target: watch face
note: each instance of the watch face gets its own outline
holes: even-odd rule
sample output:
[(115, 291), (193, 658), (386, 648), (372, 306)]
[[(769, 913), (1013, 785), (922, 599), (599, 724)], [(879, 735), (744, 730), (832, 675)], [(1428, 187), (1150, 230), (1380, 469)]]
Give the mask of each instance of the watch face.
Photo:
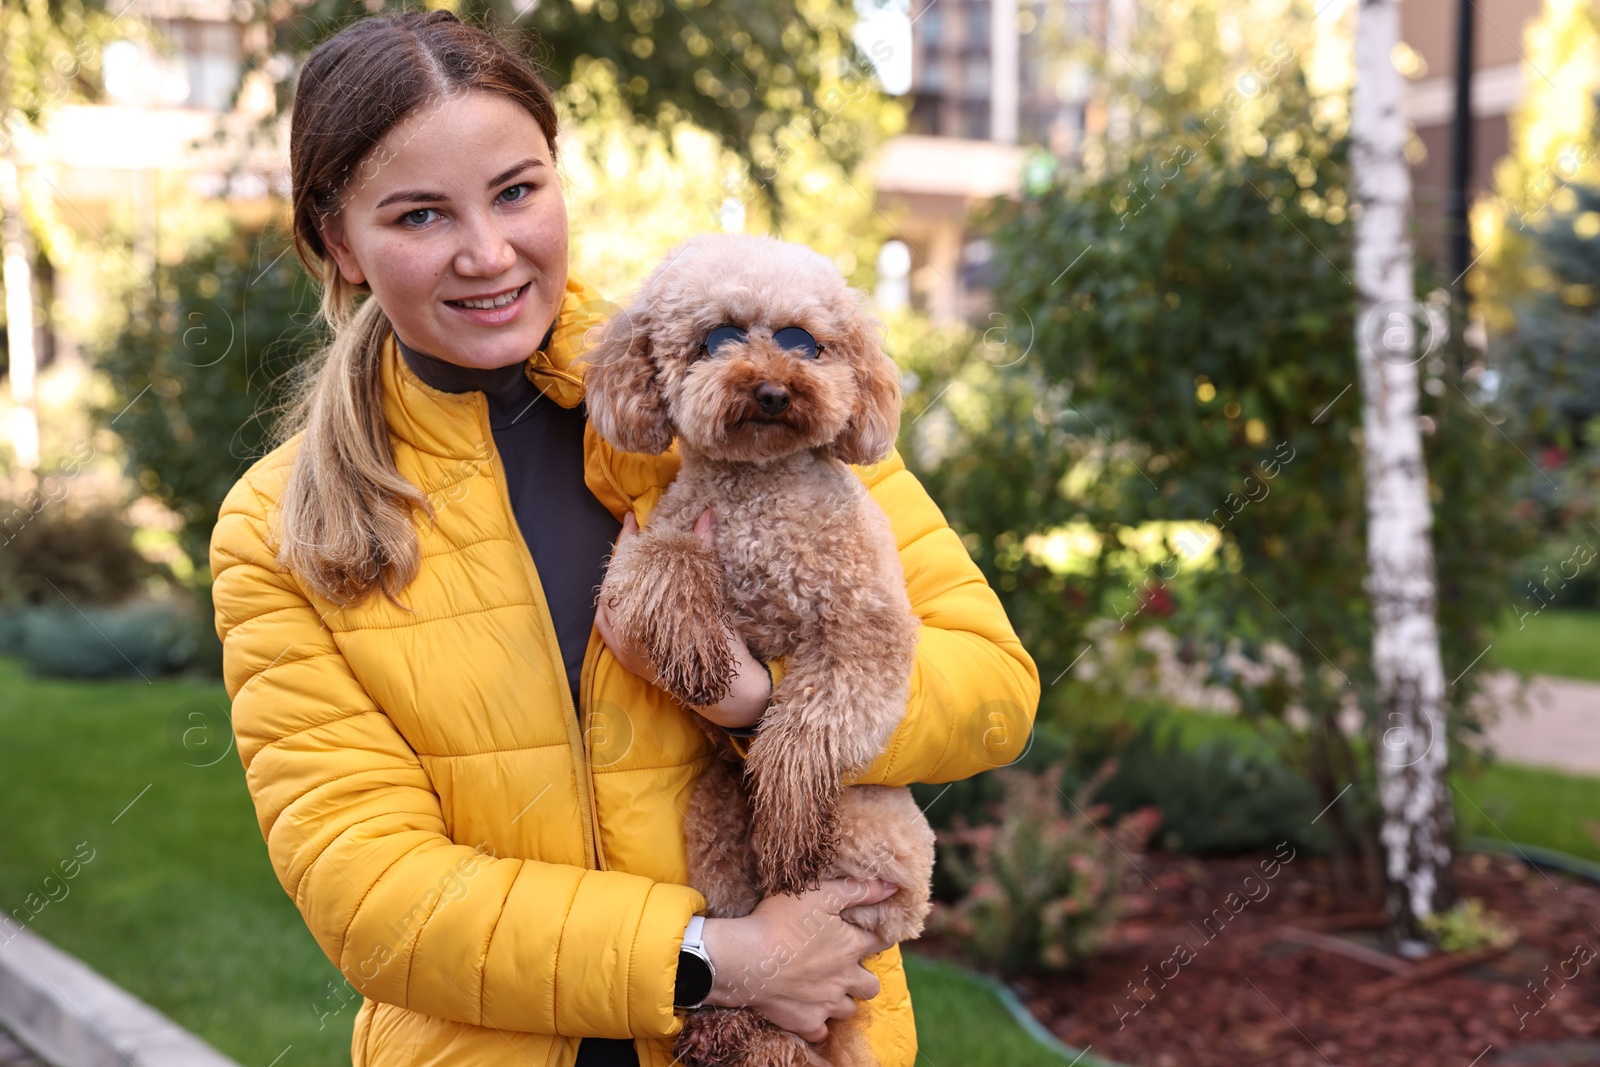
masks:
[(710, 967), (704, 959), (688, 951), (680, 951), (676, 976), (674, 1006), (687, 1007), (697, 1005), (709, 994), (713, 979)]

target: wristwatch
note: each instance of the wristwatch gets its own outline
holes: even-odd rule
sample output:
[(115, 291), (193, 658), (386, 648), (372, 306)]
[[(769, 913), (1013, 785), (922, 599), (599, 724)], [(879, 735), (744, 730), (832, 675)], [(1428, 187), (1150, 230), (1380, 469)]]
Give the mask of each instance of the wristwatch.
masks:
[(698, 1008), (709, 994), (715, 978), (715, 971), (702, 939), (702, 931), (706, 917), (694, 914), (689, 921), (678, 960), (675, 986), (674, 1007), (688, 1009)]

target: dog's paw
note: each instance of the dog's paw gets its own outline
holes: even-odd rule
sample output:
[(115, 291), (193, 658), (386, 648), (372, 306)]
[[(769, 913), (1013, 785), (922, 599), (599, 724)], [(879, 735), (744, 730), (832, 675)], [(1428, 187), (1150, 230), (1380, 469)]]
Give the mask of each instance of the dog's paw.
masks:
[(816, 888), (833, 867), (838, 837), (836, 814), (830, 806), (809, 812), (789, 811), (786, 818), (763, 818), (758, 815), (753, 820), (751, 841), (756, 857), (765, 895), (780, 893), (796, 894)]
[(644, 536), (616, 550), (600, 592), (611, 612), (614, 633), (631, 648), (637, 648), (661, 687), (684, 704), (702, 708), (720, 702), (730, 691), (737, 664), (731, 647), (732, 626), (722, 587), (722, 567), (716, 555), (691, 534), (664, 532)]
[(703, 1007), (689, 1013), (673, 1045), (673, 1057), (687, 1067), (807, 1067), (808, 1061), (802, 1039), (781, 1029), (752, 1010)]
[(697, 618), (689, 611), (671, 633), (661, 633), (648, 648), (647, 656), (657, 676), (657, 684), (681, 702), (692, 707), (707, 707), (718, 703), (729, 694), (737, 665), (730, 645), (731, 633), (719, 618)]

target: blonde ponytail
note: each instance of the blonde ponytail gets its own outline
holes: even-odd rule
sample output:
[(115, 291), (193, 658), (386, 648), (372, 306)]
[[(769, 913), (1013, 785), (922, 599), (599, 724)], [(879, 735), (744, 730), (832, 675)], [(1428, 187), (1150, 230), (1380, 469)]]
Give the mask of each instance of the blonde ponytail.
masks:
[(392, 326), (376, 300), (368, 296), (352, 313), (353, 295), (335, 268), (326, 271), (322, 313), (333, 329), (333, 340), (312, 367), (280, 427), (280, 434), (302, 434), (277, 512), (278, 563), (305, 581), (314, 593), (344, 607), (358, 603), (377, 591), (398, 604), (397, 595), (417, 576), (421, 549), (411, 515), (419, 510), (431, 518), (433, 511), (422, 491), (403, 477), (396, 466), (384, 409), (380, 362)]

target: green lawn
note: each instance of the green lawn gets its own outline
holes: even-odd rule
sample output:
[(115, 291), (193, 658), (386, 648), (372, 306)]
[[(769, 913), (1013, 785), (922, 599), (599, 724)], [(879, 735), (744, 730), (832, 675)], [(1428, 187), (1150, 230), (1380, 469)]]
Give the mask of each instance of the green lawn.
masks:
[[(30, 928), (143, 998), (248, 1067), (264, 1067), (292, 1044), (281, 1064), (308, 1067), (347, 1065), (354, 1005), (324, 1020), (318, 1013), (338, 1004), (327, 984), (339, 980), (273, 876), (247, 794), (237, 754), (227, 748), (225, 696), (219, 686), (175, 681), (86, 683), (33, 679), (14, 659), (0, 658), (0, 747), (7, 769), (0, 788), (0, 901), (6, 910), (36, 908), (47, 893), (58, 898), (42, 907)], [(908, 956), (920, 1044), (934, 1063), (995, 1067), (1063, 1062), (1034, 1042), (1007, 1016), (986, 988)], [(59, 882), (62, 861), (80, 861), (74, 878)]]
[[(292, 1043), (294, 1052), (282, 1062), (300, 1065), (348, 1065), (353, 1006), (319, 1027), (318, 1011), (337, 977), (273, 875), (243, 781), (242, 767), (225, 733), (227, 701), (220, 686), (169, 681), (74, 683), (34, 679), (14, 659), (0, 659), (0, 747), (7, 772), (0, 780), (0, 898), (9, 912), (60, 888), (44, 881), (85, 842), (94, 855), (66, 885), (67, 896), (46, 905), (30, 925), (37, 933), (77, 956), (249, 1067), (264, 1067)], [(206, 733), (207, 720), (222, 729)]]
[[(1020, 1026), (1014, 1024), (996, 995), (978, 980), (941, 961), (922, 959), (911, 950), (903, 951), (918, 1031), (921, 1058), (940, 1067), (950, 1063), (980, 1067), (1062, 1067), (1068, 1060), (1033, 1040)], [(1089, 1054), (1078, 1061), (1077, 1067), (1098, 1067), (1103, 1062)]]
[(1462, 832), (1552, 848), (1600, 862), (1600, 841), (1589, 829), (1590, 824), (1600, 833), (1600, 779), (1512, 765), (1496, 765), (1472, 780), (1457, 774), (1457, 816)]
[(1593, 680), (1600, 680), (1600, 612), (1549, 609), (1520, 621), (1513, 617), (1504, 624), (1496, 636), (1489, 657), (1499, 667), (1523, 672)]

